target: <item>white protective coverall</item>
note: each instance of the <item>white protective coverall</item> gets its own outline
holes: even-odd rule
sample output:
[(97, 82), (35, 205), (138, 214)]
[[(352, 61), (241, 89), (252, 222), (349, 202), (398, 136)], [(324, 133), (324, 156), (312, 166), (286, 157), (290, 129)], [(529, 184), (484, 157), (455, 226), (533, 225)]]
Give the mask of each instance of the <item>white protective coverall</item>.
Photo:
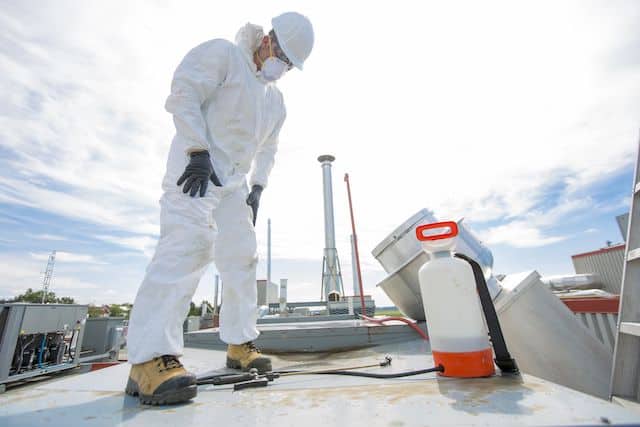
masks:
[[(236, 44), (220, 39), (208, 41), (191, 50), (176, 69), (165, 108), (173, 115), (176, 131), (169, 153), (161, 201), (160, 238), (134, 302), (128, 333), (128, 360), (135, 365), (165, 354), (180, 356), (183, 350), (183, 323), (199, 281), (210, 263), (214, 260), (223, 282), (223, 304), (220, 315), (220, 339), (229, 344), (241, 344), (257, 338), (256, 238), (251, 216), (251, 208), (246, 203), (248, 184), (266, 186), (277, 148), (278, 135), (286, 115), (282, 95), (275, 85), (262, 80), (252, 57), (264, 35), (262, 28), (248, 23), (236, 35)], [(223, 186), (218, 188), (210, 182), (204, 197), (191, 197), (175, 184), (189, 162), (189, 152), (209, 150), (213, 167)]]

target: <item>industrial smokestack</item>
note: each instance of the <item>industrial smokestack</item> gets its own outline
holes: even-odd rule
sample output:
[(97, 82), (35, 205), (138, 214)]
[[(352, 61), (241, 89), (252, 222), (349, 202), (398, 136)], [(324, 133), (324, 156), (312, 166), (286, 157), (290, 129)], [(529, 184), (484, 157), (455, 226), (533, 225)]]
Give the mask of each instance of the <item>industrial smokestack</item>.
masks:
[(332, 187), (331, 164), (336, 158), (331, 155), (322, 155), (317, 158), (320, 163), (323, 171), (324, 214), (325, 230), (325, 244), (323, 266), (322, 289), (322, 299), (328, 301), (339, 301), (344, 293), (339, 261), (336, 249)]

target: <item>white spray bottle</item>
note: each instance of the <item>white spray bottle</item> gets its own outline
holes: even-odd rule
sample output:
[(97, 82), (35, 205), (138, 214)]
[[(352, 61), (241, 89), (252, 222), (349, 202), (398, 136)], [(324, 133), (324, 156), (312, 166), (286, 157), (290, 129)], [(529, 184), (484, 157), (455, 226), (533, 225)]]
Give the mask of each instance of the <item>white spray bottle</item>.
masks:
[[(453, 256), (458, 232), (457, 222), (448, 221), (424, 225), (417, 227), (416, 234), (424, 249), (430, 256), (430, 260), (423, 265), (419, 272), (420, 286), (433, 357), (435, 364), (443, 366), (444, 370), (440, 375), (451, 377), (486, 377), (494, 374), (493, 352), (489, 340), (471, 266), (466, 262)], [(439, 234), (433, 234), (438, 230), (450, 230)]]

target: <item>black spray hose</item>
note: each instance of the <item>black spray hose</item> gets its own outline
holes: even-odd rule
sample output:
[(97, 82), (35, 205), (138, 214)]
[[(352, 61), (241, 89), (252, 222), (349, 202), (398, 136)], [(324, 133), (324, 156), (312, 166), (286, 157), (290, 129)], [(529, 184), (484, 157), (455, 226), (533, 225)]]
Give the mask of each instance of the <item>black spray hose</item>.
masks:
[(285, 376), (304, 375), (337, 375), (361, 377), (380, 379), (389, 379), (406, 377), (435, 372), (444, 372), (444, 367), (440, 364), (439, 366), (427, 369), (402, 372), (390, 374), (381, 374), (366, 372), (347, 370), (308, 371), (290, 371), (270, 372), (260, 375), (255, 371), (247, 373), (233, 374), (223, 374), (215, 376), (209, 376), (198, 378), (197, 385), (224, 385), (260, 381), (269, 381)]
[(439, 366), (427, 369), (412, 371), (402, 372), (391, 374), (378, 374), (366, 372), (350, 371), (342, 371), (320, 372), (315, 374), (338, 375), (352, 376), (361, 377), (381, 379), (388, 379), (405, 377), (418, 375), (427, 373), (436, 372), (444, 372), (444, 368), (441, 364)]
[(250, 381), (257, 378), (257, 373), (240, 373), (238, 374), (223, 374), (215, 376), (210, 376), (199, 378), (197, 380), (197, 385), (224, 385), (233, 384), (246, 381)]

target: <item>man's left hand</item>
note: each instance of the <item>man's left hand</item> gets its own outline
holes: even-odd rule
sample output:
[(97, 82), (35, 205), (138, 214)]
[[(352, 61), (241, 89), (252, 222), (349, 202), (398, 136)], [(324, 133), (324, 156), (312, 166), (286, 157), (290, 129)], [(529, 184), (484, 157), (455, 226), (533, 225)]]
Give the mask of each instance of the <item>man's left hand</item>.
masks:
[(251, 191), (246, 199), (246, 203), (252, 208), (253, 218), (253, 225), (255, 226), (256, 222), (258, 209), (260, 200), (261, 194), (263, 190), (263, 187), (259, 185), (253, 185)]

